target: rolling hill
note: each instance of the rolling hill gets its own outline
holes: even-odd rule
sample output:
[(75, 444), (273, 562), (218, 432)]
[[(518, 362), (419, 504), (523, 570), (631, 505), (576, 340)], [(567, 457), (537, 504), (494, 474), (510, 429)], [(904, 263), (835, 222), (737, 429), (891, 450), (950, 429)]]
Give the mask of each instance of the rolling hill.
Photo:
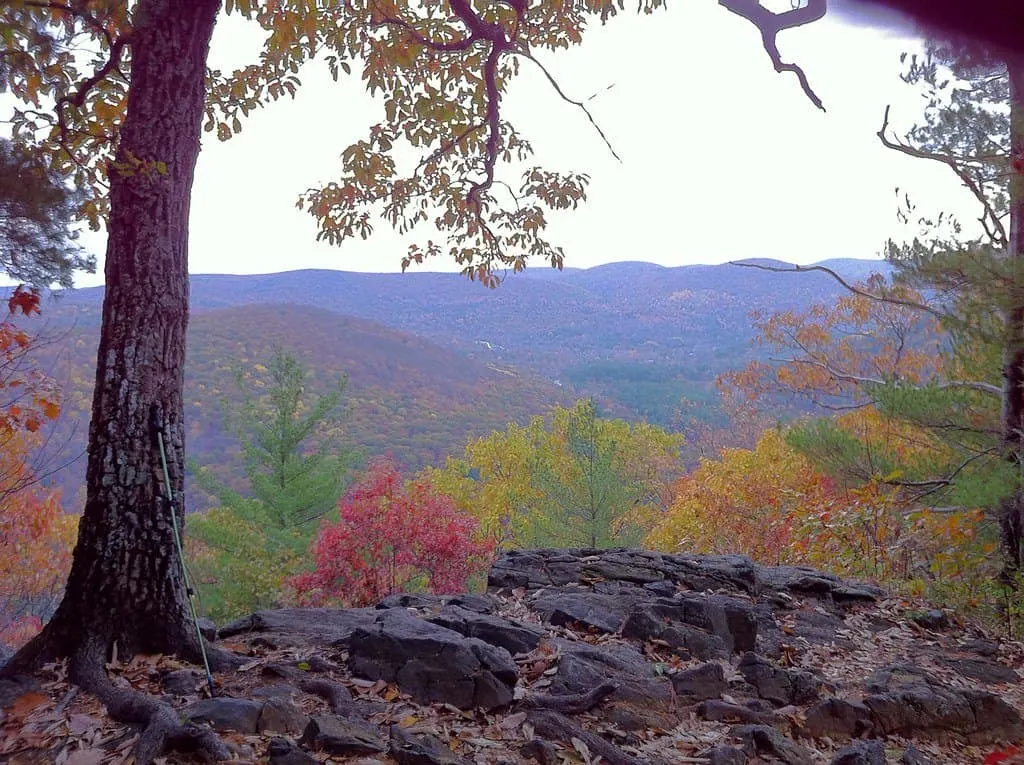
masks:
[[(263, 361), (276, 344), (289, 349), (308, 363), (321, 387), (342, 374), (350, 377), (350, 440), (370, 454), (390, 452), (412, 468), (442, 461), (446, 455), (460, 451), (466, 440), (583, 395), (596, 395), (609, 413), (670, 426), (678, 422), (680, 399), (695, 403), (706, 420), (718, 417), (712, 381), (721, 372), (744, 365), (753, 356), (750, 312), (803, 307), (817, 301), (834, 299), (842, 289), (824, 273), (785, 274), (728, 265), (665, 267), (640, 262), (622, 262), (589, 269), (532, 269), (506, 279), (497, 290), (488, 290), (457, 275), (436, 273), (370, 274), (310, 270), (251, 276), (193, 275), (191, 320), (186, 374), (190, 453), (201, 462), (222, 461), (230, 472), (237, 463), (236, 447), (222, 430), (219, 400), (232, 394), (233, 369)], [(66, 378), (69, 382), (68, 422), (78, 421), (71, 448), (83, 445), (103, 289), (82, 289), (66, 293), (44, 307), (48, 323), (66, 332)], [(854, 281), (888, 266), (878, 261), (845, 260), (824, 262)], [(61, 481), (73, 493), (85, 468), (79, 462)]]
[[(469, 438), (488, 434), (514, 420), (522, 422), (558, 403), (570, 403), (568, 392), (544, 379), (473, 360), (416, 335), (389, 329), (377, 323), (308, 306), (261, 304), (212, 310), (195, 315), (189, 327), (185, 398), (189, 455), (201, 464), (215, 466), (225, 480), (241, 475), (238, 443), (223, 428), (222, 400), (237, 394), (234, 372), (266, 361), (275, 347), (283, 347), (301, 359), (311, 371), (311, 391), (323, 392), (341, 377), (347, 377), (346, 417), (341, 426), (344, 441), (368, 455), (389, 453), (410, 469), (443, 462), (447, 455), (460, 452)], [(67, 398), (56, 439), (70, 456), (84, 451), (98, 331), (96, 325), (80, 324), (69, 331), (56, 347), (61, 362), (53, 366), (65, 386)], [(75, 497), (84, 479), (84, 458), (54, 476), (69, 498)]]

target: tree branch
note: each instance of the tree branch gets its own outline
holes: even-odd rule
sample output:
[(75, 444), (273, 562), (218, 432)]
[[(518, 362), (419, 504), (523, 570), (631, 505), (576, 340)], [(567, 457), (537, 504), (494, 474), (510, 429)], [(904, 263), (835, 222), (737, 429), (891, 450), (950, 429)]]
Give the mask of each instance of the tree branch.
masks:
[[(787, 358), (785, 359), (770, 359), (774, 362), (802, 364), (821, 368), (838, 380), (859, 385), (876, 385), (883, 386), (889, 384), (884, 379), (849, 374), (836, 369), (826, 362), (813, 359)], [(914, 390), (934, 389), (939, 390), (965, 389), (1000, 397), (1004, 394), (1002, 389), (998, 386), (980, 381), (967, 381), (956, 380), (924, 385), (909, 385), (904, 381), (899, 381), (900, 387), (908, 387)]]
[[(984, 211), (980, 220), (987, 234), (996, 246), (1005, 247), (1008, 240), (1005, 228), (980, 185), (959, 163), (962, 158), (938, 153), (925, 151), (903, 143), (897, 139), (890, 139), (886, 134), (889, 124), (890, 106), (886, 106), (882, 125), (877, 132), (877, 136), (885, 147), (915, 158), (932, 160), (948, 166), (956, 175), (961, 182), (975, 197), (982, 206)], [(986, 219), (995, 227), (996, 232), (990, 232)]]
[(518, 54), (533, 62), (540, 69), (556, 92), (562, 100), (581, 109), (600, 136), (611, 153), (618, 161), (622, 161), (603, 131), (583, 102), (574, 100), (567, 96), (555, 78), (543, 64), (533, 56), (525, 46), (520, 46), (517, 50)]
[(776, 13), (765, 8), (755, 0), (719, 0), (719, 4), (731, 12), (748, 20), (761, 32), (763, 45), (777, 72), (791, 72), (795, 74), (805, 94), (820, 110), (825, 111), (823, 103), (810, 86), (806, 75), (798, 64), (782, 62), (776, 39), (780, 31), (814, 22), (824, 17), (826, 10), (826, 0), (807, 0), (806, 4), (781, 13)]
[(779, 273), (803, 273), (817, 271), (823, 272), (831, 277), (845, 289), (854, 294), (879, 302), (903, 306), (923, 311), (928, 313), (940, 320), (947, 318), (946, 314), (924, 303), (892, 296), (879, 295), (860, 288), (848, 282), (832, 269), (821, 265), (802, 266), (796, 265), (781, 267), (752, 262), (730, 261), (729, 265), (744, 267)]

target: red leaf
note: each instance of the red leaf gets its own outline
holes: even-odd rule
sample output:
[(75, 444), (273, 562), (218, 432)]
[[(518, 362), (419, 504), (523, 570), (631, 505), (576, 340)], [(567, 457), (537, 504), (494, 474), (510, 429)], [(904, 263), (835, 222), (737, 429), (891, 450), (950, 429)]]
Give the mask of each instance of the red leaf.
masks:
[(23, 286), (18, 286), (8, 301), (9, 310), (11, 314), (15, 314), (20, 310), (24, 315), (29, 316), (34, 313), (38, 314), (40, 311), (39, 307), (40, 303), (40, 294), (38, 288), (29, 288), (27, 289)]

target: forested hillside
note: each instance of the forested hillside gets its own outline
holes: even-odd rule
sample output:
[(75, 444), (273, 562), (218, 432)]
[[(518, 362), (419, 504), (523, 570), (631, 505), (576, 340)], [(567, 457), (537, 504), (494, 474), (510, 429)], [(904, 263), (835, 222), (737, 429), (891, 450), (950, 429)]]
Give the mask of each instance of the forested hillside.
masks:
[[(459, 452), (469, 438), (480, 437), (570, 400), (567, 391), (526, 371), (500, 369), (408, 333), (395, 331), (372, 321), (348, 317), (320, 308), (277, 303), (209, 310), (195, 315), (189, 329), (185, 400), (190, 454), (198, 463), (215, 465), (224, 479), (236, 479), (241, 475), (237, 440), (225, 432), (221, 402), (240, 396), (234, 379), (237, 371), (250, 374), (257, 365), (266, 364), (275, 347), (288, 349), (310, 368), (310, 392), (322, 392), (343, 376), (349, 379), (344, 402), (347, 413), (341, 424), (343, 441), (367, 455), (391, 453), (397, 461), (413, 469), (442, 462), (448, 454)], [(56, 355), (55, 375), (64, 387), (66, 398), (55, 441), (69, 457), (84, 450), (97, 337), (96, 326), (84, 320), (72, 328), (54, 332), (55, 342), (43, 352)], [(84, 479), (85, 460), (79, 460), (50, 478), (65, 489), (70, 508)]]
[[(367, 274), (338, 271), (297, 271), (264, 275), (193, 275), (190, 307), (196, 318), (221, 308), (286, 303), (325, 309), (415, 334), (485, 364), (543, 376), (581, 394), (596, 394), (617, 412), (668, 425), (678, 422), (680, 398), (699, 403), (705, 418), (714, 418), (713, 381), (718, 374), (742, 365), (751, 354), (754, 332), (750, 312), (805, 308), (816, 301), (832, 301), (842, 290), (826, 273), (782, 274), (728, 265), (667, 267), (641, 262), (623, 262), (587, 269), (567, 269), (561, 272), (539, 266), (508, 278), (494, 291), (468, 283), (460, 275), (435, 273)], [(46, 314), (56, 323), (72, 320), (82, 329), (99, 324), (102, 289), (84, 289), (65, 294)], [(890, 272), (885, 261), (822, 261), (853, 281), (866, 277), (871, 271)], [(258, 321), (247, 321), (245, 325), (262, 334)]]

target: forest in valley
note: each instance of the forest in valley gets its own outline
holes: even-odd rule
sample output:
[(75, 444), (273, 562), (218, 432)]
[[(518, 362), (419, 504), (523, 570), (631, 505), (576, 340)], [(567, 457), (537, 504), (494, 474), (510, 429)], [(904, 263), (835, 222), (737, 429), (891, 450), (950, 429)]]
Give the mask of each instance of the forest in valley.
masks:
[[(922, 207), (902, 192), (895, 212), (908, 235), (881, 242), (882, 260), (827, 259), (805, 266), (751, 255), (730, 264), (668, 268), (634, 261), (576, 270), (547, 225), (587, 201), (589, 173), (532, 166), (534, 148), (503, 113), (501, 99), (522, 64), (536, 65), (566, 104), (580, 108), (611, 155), (619, 156), (583, 102), (571, 101), (534, 53), (578, 46), (589, 20), (609, 21), (622, 3), (318, 3), (228, 1), (225, 9), (267, 33), (259, 62), (228, 74), (208, 64), (210, 40), (221, 5), (217, 0), (56, 3), (17, 1), (0, 7), (0, 91), (17, 102), (0, 143), (0, 269), (9, 281), (0, 336), (0, 681), (67, 659), (67, 679), (96, 695), (114, 719), (141, 725), (135, 761), (146, 763), (183, 744), (224, 760), (224, 744), (180, 719), (164, 702), (118, 686), (106, 672), (121, 656), (173, 655), (215, 668), (238, 667), (240, 657), (208, 648), (197, 615), (221, 625), (261, 609), (291, 606), (367, 607), (396, 592), (448, 593), (481, 590), (495, 557), (515, 548), (641, 548), (667, 553), (738, 554), (767, 565), (805, 566), (880, 585), (900, 597), (952, 611), (1013, 639), (1024, 629), (1024, 292), (1024, 67), (999, 30), (970, 29), (983, 40), (948, 40), (932, 11), (922, 15), (932, 35), (892, 73), (920, 98), (909, 128), (896, 130), (887, 109), (877, 137), (889, 151), (952, 174), (974, 205), (972, 219)], [(365, 137), (340, 151), (341, 177), (305, 190), (296, 206), (315, 221), (317, 240), (336, 245), (370, 238), (376, 225), (419, 238), (399, 257), (403, 271), (442, 257), (455, 262), (461, 274), (363, 274), (303, 270), (262, 276), (190, 275), (187, 254), (193, 176), (202, 141), (232, 139), (254, 111), (296, 92), (300, 67), (316, 58), (337, 81), (357, 70), (385, 108)], [(781, 61), (775, 35), (824, 16), (823, 0), (772, 12), (755, 3), (721, 0), (722, 11), (757, 29), (769, 60), (813, 108), (825, 108), (799, 65)], [(105, 288), (74, 289), (75, 274), (97, 268), (77, 236), (81, 224), (106, 233)], [(642, 0), (639, 10), (661, 12), (662, 0)]]

